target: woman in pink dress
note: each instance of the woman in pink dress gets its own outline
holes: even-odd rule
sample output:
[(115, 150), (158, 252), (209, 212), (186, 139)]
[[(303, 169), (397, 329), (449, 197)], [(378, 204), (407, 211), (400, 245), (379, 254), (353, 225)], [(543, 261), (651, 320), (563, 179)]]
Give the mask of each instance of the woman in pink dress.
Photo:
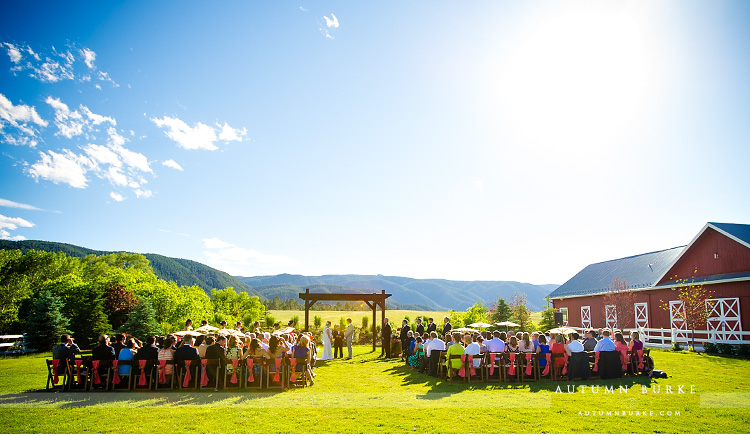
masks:
[(628, 345), (625, 341), (622, 333), (618, 331), (615, 334), (615, 350), (621, 354), (621, 361), (623, 365), (623, 370), (627, 370), (628, 354)]

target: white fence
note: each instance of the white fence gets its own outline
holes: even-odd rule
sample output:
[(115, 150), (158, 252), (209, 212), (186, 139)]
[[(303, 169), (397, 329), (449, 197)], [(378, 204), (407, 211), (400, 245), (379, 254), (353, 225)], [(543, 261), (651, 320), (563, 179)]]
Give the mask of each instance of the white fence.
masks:
[(0, 337), (0, 354), (20, 353), (24, 353), (26, 351), (23, 342), (23, 335), (4, 335)]
[[(679, 343), (682, 345), (689, 345), (692, 341), (692, 336), (693, 332), (688, 330), (668, 329), (646, 328), (640, 328), (636, 329), (626, 328), (623, 333), (628, 340), (630, 332), (636, 330), (640, 332), (641, 339), (646, 347), (659, 348), (671, 348), (673, 343)], [(704, 330), (695, 330), (695, 340), (696, 348), (702, 348), (704, 342), (728, 344), (735, 345), (750, 344), (750, 331)], [(567, 327), (577, 330), (583, 336), (583, 332), (590, 329), (586, 329), (579, 327)]]

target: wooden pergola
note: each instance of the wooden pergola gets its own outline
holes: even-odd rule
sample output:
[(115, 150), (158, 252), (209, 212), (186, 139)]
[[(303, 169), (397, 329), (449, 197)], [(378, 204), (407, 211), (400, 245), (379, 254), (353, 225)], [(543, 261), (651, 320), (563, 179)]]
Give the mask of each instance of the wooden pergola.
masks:
[(305, 331), (309, 331), (309, 310), (317, 301), (362, 301), (372, 309), (373, 317), (372, 321), (373, 341), (373, 351), (376, 351), (376, 339), (377, 335), (376, 322), (377, 306), (381, 306), (381, 325), (384, 325), (386, 305), (386, 299), (393, 294), (386, 294), (384, 289), (380, 294), (376, 293), (365, 294), (351, 293), (310, 293), (307, 288), (304, 293), (299, 293), (299, 298), (305, 300)]

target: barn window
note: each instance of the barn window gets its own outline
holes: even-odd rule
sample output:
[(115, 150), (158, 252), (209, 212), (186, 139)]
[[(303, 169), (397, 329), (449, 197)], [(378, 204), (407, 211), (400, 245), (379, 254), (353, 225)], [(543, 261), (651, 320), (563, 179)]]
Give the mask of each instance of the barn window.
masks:
[(581, 327), (585, 328), (586, 329), (591, 329), (591, 315), (590, 306), (582, 306), (581, 309)]
[(560, 308), (560, 310), (563, 316), (563, 325), (568, 325), (568, 308), (566, 307), (562, 307), (564, 308)]
[(714, 340), (723, 342), (730, 341), (737, 341), (741, 340), (741, 322), (739, 298), (719, 298), (706, 300), (706, 308), (708, 312), (707, 325), (708, 329), (714, 336)]

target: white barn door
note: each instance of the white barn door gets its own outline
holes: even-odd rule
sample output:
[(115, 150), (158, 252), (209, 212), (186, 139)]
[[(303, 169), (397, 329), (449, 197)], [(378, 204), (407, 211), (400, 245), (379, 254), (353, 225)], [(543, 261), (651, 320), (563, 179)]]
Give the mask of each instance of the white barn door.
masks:
[(585, 329), (591, 329), (591, 317), (590, 306), (582, 306), (581, 309), (581, 327)]
[(617, 325), (617, 313), (615, 305), (605, 305), (605, 320), (607, 328), (611, 330), (616, 329)]
[(684, 303), (680, 300), (673, 300), (669, 302), (670, 308), (670, 328), (676, 330), (675, 337), (679, 342), (688, 342), (689, 333), (685, 319), (684, 312)]
[(648, 303), (645, 302), (641, 303), (634, 303), (635, 325), (636, 329), (641, 328), (648, 328), (649, 321), (648, 320)]
[(741, 330), (741, 323), (739, 298), (719, 298), (717, 299), (711, 299), (706, 301), (706, 310), (708, 311), (707, 326), (707, 330), (711, 331), (715, 340), (719, 342), (732, 341), (738, 341), (742, 339), (739, 333)]

